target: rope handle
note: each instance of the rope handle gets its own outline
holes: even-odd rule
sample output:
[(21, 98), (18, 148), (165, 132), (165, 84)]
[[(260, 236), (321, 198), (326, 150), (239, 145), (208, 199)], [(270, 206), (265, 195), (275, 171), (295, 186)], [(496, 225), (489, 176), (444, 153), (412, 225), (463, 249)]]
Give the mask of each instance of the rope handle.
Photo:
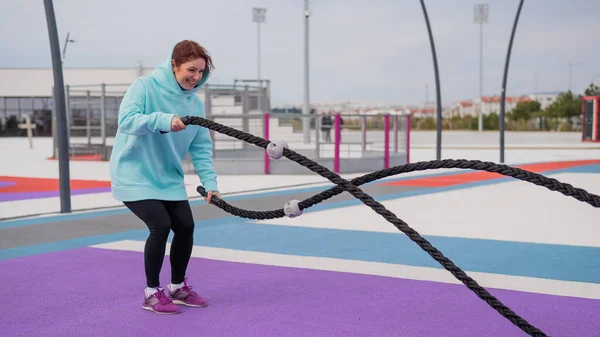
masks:
[[(210, 202), (216, 206), (221, 208), (223, 207), (223, 203), (224, 201), (218, 197), (212, 194)], [(209, 195), (203, 186), (198, 186), (197, 189), (196, 189), (199, 194), (205, 198)]]
[[(180, 120), (184, 123), (182, 124), (189, 125), (191, 121), (191, 120), (189, 116), (182, 116), (184, 117), (180, 117)], [(171, 132), (169, 131), (160, 131), (161, 134), (165, 134)]]

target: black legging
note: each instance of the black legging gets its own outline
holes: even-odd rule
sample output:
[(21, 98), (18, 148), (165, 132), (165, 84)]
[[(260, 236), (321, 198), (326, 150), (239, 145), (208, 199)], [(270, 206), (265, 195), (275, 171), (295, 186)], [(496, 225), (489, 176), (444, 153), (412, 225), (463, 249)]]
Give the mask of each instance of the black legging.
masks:
[(133, 202), (123, 202), (129, 209), (146, 224), (150, 232), (145, 244), (144, 259), (147, 287), (156, 287), (160, 285), (159, 276), (164, 259), (167, 240), (172, 228), (174, 234), (170, 252), (171, 274), (171, 283), (178, 284), (183, 282), (191, 255), (193, 244), (194, 222), (190, 206), (188, 201), (141, 200)]

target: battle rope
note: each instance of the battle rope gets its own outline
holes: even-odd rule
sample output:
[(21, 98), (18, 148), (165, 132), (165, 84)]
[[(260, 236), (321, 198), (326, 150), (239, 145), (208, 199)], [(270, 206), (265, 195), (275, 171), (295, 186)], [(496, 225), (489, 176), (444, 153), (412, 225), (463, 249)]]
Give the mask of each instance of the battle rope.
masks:
[[(357, 186), (379, 179), (397, 174), (428, 169), (453, 168), (482, 170), (497, 173), (533, 183), (564, 194), (590, 204), (595, 207), (600, 207), (600, 196), (594, 195), (583, 190), (547, 177), (520, 169), (488, 162), (461, 160), (444, 160), (409, 164), (379, 171), (354, 179), (350, 183), (333, 172), (311, 160), (285, 147), (283, 151), (283, 156), (294, 161), (327, 179), (337, 186), (303, 201), (299, 204), (301, 209), (305, 209), (334, 196), (344, 191), (348, 192), (382, 216), (410, 238), (414, 242), (485, 302), (522, 330), (531, 336), (541, 337), (547, 335), (539, 329), (533, 326), (507, 307), (470, 277), (417, 232)], [(200, 117), (192, 116), (181, 117), (183, 124), (198, 125), (266, 149), (270, 142), (264, 139)], [(267, 219), (283, 217), (285, 215), (283, 210), (259, 212), (243, 210), (230, 205), (221, 199), (212, 197), (211, 202), (225, 211), (234, 215), (254, 219)], [(206, 197), (206, 192), (202, 187), (198, 187), (198, 192)]]

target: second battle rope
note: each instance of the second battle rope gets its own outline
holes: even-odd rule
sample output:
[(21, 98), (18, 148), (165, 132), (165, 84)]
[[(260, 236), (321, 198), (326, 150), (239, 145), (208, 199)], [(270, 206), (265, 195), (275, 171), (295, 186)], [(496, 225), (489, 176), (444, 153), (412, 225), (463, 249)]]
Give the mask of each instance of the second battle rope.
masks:
[[(407, 236), (480, 298), (519, 328), (531, 336), (541, 337), (547, 335), (542, 331), (529, 323), (507, 307), (469, 276), (416, 231), (377, 201), (356, 186), (376, 180), (402, 173), (431, 169), (450, 168), (472, 169), (493, 172), (536, 184), (572, 197), (596, 207), (600, 207), (600, 196), (594, 195), (583, 190), (547, 177), (520, 169), (488, 162), (464, 160), (446, 160), (425, 162), (403, 165), (379, 171), (354, 179), (350, 182), (315, 162), (285, 147), (282, 154), (287, 158), (326, 178), (337, 186), (305, 200), (298, 204), (301, 209), (305, 209), (332, 197), (344, 191), (348, 192), (382, 216)], [(198, 125), (266, 149), (270, 142), (264, 139), (242, 131), (200, 117), (189, 116), (181, 118), (184, 124)], [(211, 202), (225, 211), (237, 216), (254, 219), (266, 219), (277, 218), (285, 216), (283, 209), (278, 210), (259, 212), (240, 209), (230, 205), (221, 199), (213, 198)], [(207, 192), (200, 186), (197, 191), (205, 197)]]

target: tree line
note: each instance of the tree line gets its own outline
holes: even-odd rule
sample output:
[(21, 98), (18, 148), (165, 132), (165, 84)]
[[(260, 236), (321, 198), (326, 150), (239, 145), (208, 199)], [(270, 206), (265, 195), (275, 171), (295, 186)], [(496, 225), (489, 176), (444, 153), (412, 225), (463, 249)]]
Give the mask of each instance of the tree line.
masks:
[[(510, 131), (569, 131), (580, 130), (582, 109), (582, 96), (600, 96), (600, 86), (590, 84), (584, 92), (584, 95), (573, 94), (570, 90), (560, 94), (554, 102), (544, 109), (541, 109), (541, 104), (537, 101), (533, 101), (519, 102), (512, 111), (506, 113), (505, 130)], [(448, 130), (478, 130), (478, 116), (455, 116), (443, 119), (442, 128)], [(411, 128), (419, 130), (436, 130), (436, 119), (431, 117), (429, 118), (412, 118)], [(499, 112), (494, 112), (487, 115), (482, 116), (483, 130), (499, 130)]]

